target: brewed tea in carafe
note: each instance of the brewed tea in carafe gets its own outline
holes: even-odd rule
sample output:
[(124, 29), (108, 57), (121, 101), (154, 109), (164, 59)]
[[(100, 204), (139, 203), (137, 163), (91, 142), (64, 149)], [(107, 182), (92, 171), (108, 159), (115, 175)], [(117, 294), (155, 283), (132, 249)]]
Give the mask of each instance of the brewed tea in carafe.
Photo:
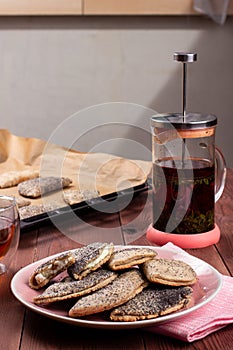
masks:
[(217, 122), (217, 117), (210, 115), (188, 114), (184, 124), (180, 115), (157, 115), (152, 118), (153, 146), (153, 226), (157, 229), (161, 231), (180, 234), (192, 234), (205, 232), (214, 229), (215, 183), (215, 129)]
[(183, 113), (161, 114), (154, 115), (151, 119), (152, 141), (153, 181), (153, 221), (147, 233), (147, 238), (157, 244), (163, 244), (170, 241), (183, 247), (195, 248), (215, 243), (219, 238), (220, 231), (215, 222), (214, 214), (215, 208), (215, 203), (220, 197), (224, 189), (226, 173), (225, 161), (223, 155), (215, 146), (215, 135), (217, 123), (217, 118), (213, 115), (205, 115), (198, 113), (186, 113), (186, 63), (196, 61), (196, 54), (176, 53), (175, 59), (183, 63)]

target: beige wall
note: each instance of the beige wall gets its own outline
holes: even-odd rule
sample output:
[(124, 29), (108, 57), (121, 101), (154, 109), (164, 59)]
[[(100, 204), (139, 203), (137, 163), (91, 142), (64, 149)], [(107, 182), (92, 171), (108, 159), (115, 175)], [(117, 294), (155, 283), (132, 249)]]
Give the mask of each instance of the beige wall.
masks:
[[(49, 17), (0, 17), (0, 106), (1, 128), (6, 128), (18, 135), (48, 139), (55, 129), (71, 115), (85, 108), (101, 103), (122, 101), (138, 104), (160, 112), (181, 112), (181, 66), (173, 60), (173, 52), (186, 50), (195, 51), (198, 55), (198, 62), (188, 66), (188, 99), (187, 110), (194, 112), (212, 113), (218, 116), (217, 143), (225, 154), (228, 166), (233, 166), (233, 154), (232, 150), (233, 140), (233, 98), (232, 94), (233, 76), (233, 17), (229, 17), (225, 25), (221, 27), (205, 17), (160, 17)], [(109, 121), (117, 121), (117, 115), (108, 115)], [(80, 123), (85, 123), (85, 118), (80, 118)], [(61, 145), (67, 141), (61, 137)]]

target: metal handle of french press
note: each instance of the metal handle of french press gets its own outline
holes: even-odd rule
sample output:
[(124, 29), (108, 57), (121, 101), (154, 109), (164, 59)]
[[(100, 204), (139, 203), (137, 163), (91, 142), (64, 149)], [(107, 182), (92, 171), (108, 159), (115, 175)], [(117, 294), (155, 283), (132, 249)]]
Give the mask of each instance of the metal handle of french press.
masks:
[(191, 63), (195, 61), (197, 61), (197, 54), (195, 53), (179, 52), (175, 52), (173, 57), (175, 61), (183, 63), (183, 85), (182, 104), (183, 122), (185, 122), (186, 110), (186, 90), (187, 72), (187, 63)]

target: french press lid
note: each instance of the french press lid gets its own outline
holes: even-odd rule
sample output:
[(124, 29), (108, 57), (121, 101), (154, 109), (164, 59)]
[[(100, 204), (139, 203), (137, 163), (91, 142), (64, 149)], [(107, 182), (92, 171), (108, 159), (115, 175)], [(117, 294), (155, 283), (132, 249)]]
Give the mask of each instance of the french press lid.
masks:
[(169, 114), (161, 113), (163, 114), (157, 114), (153, 116), (152, 115), (151, 124), (152, 127), (168, 129), (172, 129), (174, 128), (178, 130), (179, 130), (202, 129), (212, 127), (217, 125), (217, 117), (213, 115), (209, 114), (206, 115), (197, 113), (190, 113), (186, 114), (185, 118), (185, 122), (184, 122), (182, 114), (175, 113)]

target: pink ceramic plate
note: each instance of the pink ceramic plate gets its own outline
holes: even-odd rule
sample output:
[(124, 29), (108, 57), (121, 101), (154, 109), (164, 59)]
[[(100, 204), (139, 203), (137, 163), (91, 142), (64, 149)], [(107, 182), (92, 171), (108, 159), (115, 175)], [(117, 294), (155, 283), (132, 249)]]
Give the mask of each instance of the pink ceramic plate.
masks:
[[(68, 316), (68, 311), (72, 304), (63, 302), (51, 304), (52, 305), (44, 307), (33, 304), (33, 298), (34, 296), (41, 293), (41, 291), (36, 291), (31, 289), (28, 284), (29, 277), (35, 268), (54, 256), (59, 255), (57, 254), (31, 264), (23, 268), (16, 273), (11, 282), (11, 289), (14, 295), (20, 302), (31, 310), (45, 316), (56, 320), (74, 325), (87, 327), (113, 329), (140, 328), (146, 327), (178, 318), (188, 314), (201, 307), (213, 299), (219, 291), (222, 285), (222, 281), (221, 276), (218, 271), (204, 261), (193, 257), (191, 265), (197, 273), (198, 281), (193, 287), (193, 300), (191, 305), (187, 308), (171, 314), (153, 319), (133, 322), (114, 322), (109, 320), (107, 314), (94, 315), (90, 317), (77, 318), (75, 319)], [(159, 247), (152, 247), (148, 247), (155, 249), (159, 257), (181, 260), (189, 263), (187, 256), (176, 252)], [(126, 248), (126, 246), (118, 246), (115, 248)], [(133, 246), (127, 246), (128, 248)]]

